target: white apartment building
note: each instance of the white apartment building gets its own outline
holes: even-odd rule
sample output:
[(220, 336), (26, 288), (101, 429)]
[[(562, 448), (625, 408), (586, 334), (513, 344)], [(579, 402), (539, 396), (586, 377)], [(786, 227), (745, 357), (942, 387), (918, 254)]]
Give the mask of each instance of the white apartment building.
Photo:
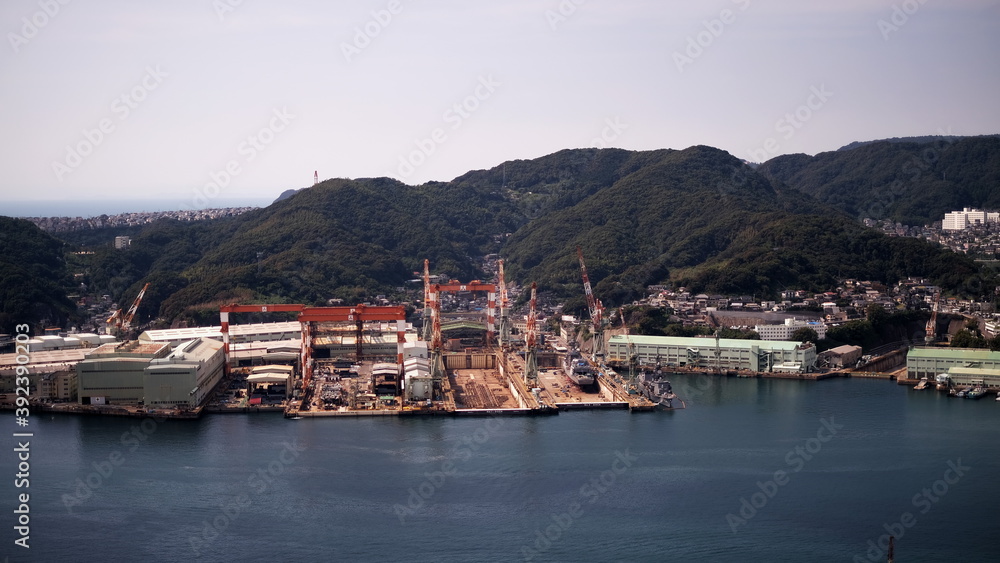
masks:
[(1000, 212), (988, 212), (969, 208), (965, 208), (961, 211), (956, 211), (945, 214), (942, 224), (942, 230), (963, 230), (971, 226), (980, 225), (990, 222), (1000, 222)]
[(827, 326), (821, 321), (808, 321), (791, 318), (787, 318), (783, 324), (771, 325), (757, 325), (754, 329), (760, 336), (762, 340), (783, 341), (790, 340), (793, 333), (797, 330), (803, 328), (808, 328), (812, 329), (816, 332), (819, 339), (825, 338)]

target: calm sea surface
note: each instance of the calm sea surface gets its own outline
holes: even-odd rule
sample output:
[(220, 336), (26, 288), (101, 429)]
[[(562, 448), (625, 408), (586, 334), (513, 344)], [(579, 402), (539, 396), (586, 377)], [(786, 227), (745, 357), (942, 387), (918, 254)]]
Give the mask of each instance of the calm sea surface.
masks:
[(676, 375), (673, 387), (687, 395), (689, 409), (673, 412), (580, 411), (534, 418), (398, 418), (285, 420), (279, 415), (212, 415), (195, 422), (33, 414), (30, 429), (30, 551), (14, 546), (15, 490), (14, 416), (10, 411), (3, 465), (8, 473), (5, 488), (3, 553), (13, 561), (574, 561), (885, 561), (878, 543), (888, 527), (897, 533), (896, 562), (973, 562), (1000, 561), (1000, 455), (997, 448), (1000, 402), (950, 399), (929, 391), (917, 392), (885, 381), (841, 380), (814, 382), (698, 378)]

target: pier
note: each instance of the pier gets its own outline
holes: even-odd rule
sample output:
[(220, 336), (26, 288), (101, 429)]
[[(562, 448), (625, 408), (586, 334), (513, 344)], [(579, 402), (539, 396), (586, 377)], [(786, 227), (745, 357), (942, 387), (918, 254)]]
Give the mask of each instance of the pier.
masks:
[[(497, 354), (488, 360), (474, 359), (459, 353), (447, 356), (446, 366), (463, 366), (447, 370), (440, 383), (440, 396), (429, 404), (381, 405), (370, 408), (351, 408), (343, 405), (333, 409), (326, 409), (313, 397), (307, 397), (305, 403), (293, 402), (284, 410), (285, 417), (402, 416), (489, 416), (506, 415), (521, 416), (557, 414), (563, 410), (617, 409), (641, 412), (654, 410), (656, 406), (639, 393), (631, 392), (617, 374), (609, 368), (602, 367), (596, 384), (587, 388), (582, 388), (571, 380), (560, 368), (541, 369), (532, 388), (523, 379), (524, 359), (516, 354)], [(492, 367), (464, 367), (474, 365)]]
[[(476, 351), (452, 353), (445, 356), (446, 370), (438, 385), (435, 399), (426, 403), (404, 403), (400, 398), (376, 397), (370, 388), (371, 362), (364, 362), (359, 374), (336, 379), (334, 383), (320, 380), (312, 391), (280, 403), (249, 404), (246, 397), (212, 402), (194, 409), (147, 409), (141, 406), (100, 406), (71, 403), (47, 403), (31, 405), (34, 411), (76, 414), (194, 420), (205, 414), (252, 414), (281, 413), (287, 418), (362, 417), (387, 416), (529, 416), (558, 414), (562, 411), (609, 409), (648, 412), (660, 408), (641, 394), (627, 376), (609, 366), (594, 364), (595, 385), (580, 387), (559, 367), (541, 368), (531, 387), (524, 381), (525, 359), (518, 353)], [(708, 376), (816, 381), (840, 377), (847, 377), (894, 380), (903, 385), (916, 385), (920, 381), (907, 379), (905, 367), (898, 368), (901, 352), (895, 351), (877, 358), (862, 368), (806, 373), (731, 371), (721, 372), (712, 368), (685, 367), (672, 370), (676, 374), (699, 374)], [(356, 397), (351, 404), (341, 404), (332, 408), (322, 402), (320, 395), (324, 385), (343, 385), (345, 394)], [(232, 381), (220, 382), (219, 397), (227, 397), (227, 387)], [(678, 397), (674, 408), (685, 408), (684, 397)], [(872, 368), (885, 366), (897, 367), (891, 371), (876, 371)], [(366, 397), (364, 401), (356, 400), (357, 396)]]

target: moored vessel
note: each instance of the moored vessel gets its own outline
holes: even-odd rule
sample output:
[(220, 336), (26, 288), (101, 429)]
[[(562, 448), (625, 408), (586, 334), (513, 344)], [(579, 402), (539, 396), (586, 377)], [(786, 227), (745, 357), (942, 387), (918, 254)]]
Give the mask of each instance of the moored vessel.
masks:
[(643, 395), (652, 402), (664, 408), (673, 408), (673, 401), (678, 398), (672, 391), (672, 387), (670, 382), (662, 371), (658, 368), (654, 370), (643, 369), (640, 373), (637, 379), (638, 388)]
[(971, 399), (979, 399), (985, 395), (987, 390), (985, 386), (978, 385), (968, 390), (967, 390), (964, 398)]
[(593, 369), (587, 361), (580, 355), (579, 351), (574, 349), (567, 353), (564, 362), (564, 371), (569, 378), (575, 383), (581, 387), (590, 387), (595, 385), (596, 381)]

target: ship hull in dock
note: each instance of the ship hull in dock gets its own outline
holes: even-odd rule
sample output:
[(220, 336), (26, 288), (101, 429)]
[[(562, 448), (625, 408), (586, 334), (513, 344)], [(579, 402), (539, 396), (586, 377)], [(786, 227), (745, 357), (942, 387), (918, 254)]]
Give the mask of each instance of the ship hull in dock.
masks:
[(571, 381), (582, 388), (592, 388), (596, 386), (596, 380), (592, 374), (580, 374), (569, 372), (567, 375)]
[(597, 382), (592, 366), (577, 353), (571, 353), (567, 355), (563, 365), (563, 371), (573, 383), (585, 390), (597, 388)]

